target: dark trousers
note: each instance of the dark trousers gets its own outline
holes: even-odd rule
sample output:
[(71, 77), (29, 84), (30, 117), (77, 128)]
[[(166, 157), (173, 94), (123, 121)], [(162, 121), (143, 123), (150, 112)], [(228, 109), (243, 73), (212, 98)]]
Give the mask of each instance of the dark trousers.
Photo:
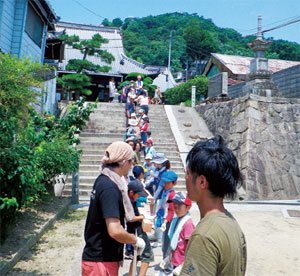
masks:
[(146, 115), (148, 115), (149, 107), (148, 105), (142, 105), (141, 107), (145, 112)]
[(127, 129), (129, 125), (128, 122), (129, 119), (126, 114), (126, 127)]
[(170, 240), (168, 236), (169, 228), (170, 228), (170, 224), (168, 221), (166, 224), (166, 229), (163, 234), (162, 241), (162, 247), (163, 259), (164, 259), (169, 256), (170, 252)]

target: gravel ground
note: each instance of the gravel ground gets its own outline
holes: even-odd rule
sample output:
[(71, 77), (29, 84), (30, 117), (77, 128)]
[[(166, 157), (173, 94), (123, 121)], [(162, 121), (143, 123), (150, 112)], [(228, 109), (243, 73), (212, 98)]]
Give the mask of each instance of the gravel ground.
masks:
[[(288, 218), (284, 216), (286, 209), (293, 209), (300, 210), (300, 207), (284, 206), (248, 205), (233, 204), (229, 204), (225, 206), (233, 214), (240, 224), (246, 236), (248, 248), (248, 253), (247, 276), (275, 276), (279, 275), (296, 276), (300, 276), (300, 248), (299, 244), (300, 224), (300, 218)], [(84, 244), (83, 239), (83, 232), (86, 214), (86, 210), (71, 211), (64, 219), (58, 221), (53, 229), (46, 233), (38, 245), (29, 252), (25, 258), (18, 263), (9, 275), (20, 276), (77, 276), (81, 275), (80, 268), (82, 248)], [(154, 249), (155, 261), (151, 263), (147, 274), (153, 276), (158, 270), (158, 264), (161, 259), (161, 247)], [(130, 260), (125, 260), (123, 266), (120, 270), (119, 275), (127, 276), (130, 263)], [(191, 212), (195, 225), (199, 220), (199, 213), (196, 206), (192, 206)]]
[(50, 230), (44, 235), (36, 246), (30, 250), (26, 256), (22, 260), (18, 262), (14, 269), (10, 271), (9, 276), (46, 276), (51, 275), (60, 276), (67, 275), (70, 269), (70, 265), (74, 259), (75, 254), (80, 251), (80, 249), (83, 243), (83, 232), (86, 215), (86, 211), (71, 211), (62, 219), (56, 222), (54, 228)]

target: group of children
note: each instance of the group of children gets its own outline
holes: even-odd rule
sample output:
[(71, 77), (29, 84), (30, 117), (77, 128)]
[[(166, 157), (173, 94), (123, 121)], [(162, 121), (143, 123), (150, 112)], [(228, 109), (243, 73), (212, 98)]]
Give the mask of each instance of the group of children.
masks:
[[(189, 211), (192, 205), (191, 201), (184, 192), (175, 192), (174, 188), (177, 181), (177, 174), (172, 171), (166, 171), (159, 180), (164, 185), (160, 196), (158, 196), (150, 210), (150, 215), (141, 214), (138, 207), (144, 202), (150, 202), (150, 208), (153, 203), (151, 193), (146, 188), (146, 183), (149, 179), (158, 177), (159, 166), (162, 160), (154, 156), (153, 163), (149, 168), (149, 163), (150, 156), (148, 156), (148, 170), (140, 165), (133, 166), (133, 174), (134, 178), (130, 178), (128, 185), (128, 195), (131, 201), (135, 214), (135, 219), (127, 223), (127, 231), (137, 235), (144, 240), (146, 245), (144, 250), (137, 260), (141, 262), (139, 275), (146, 275), (150, 262), (154, 262), (154, 257), (152, 248), (161, 244), (163, 258), (160, 264), (160, 271), (156, 274), (160, 276), (169, 275), (179, 275), (184, 258), (188, 241), (195, 227), (192, 221)], [(152, 235), (146, 233), (143, 227), (143, 221), (148, 220), (154, 221), (154, 227)], [(126, 245), (125, 257), (131, 259), (133, 256), (133, 249), (132, 245)], [(132, 262), (130, 268), (129, 275), (132, 275)], [(154, 188), (154, 195), (157, 190)], [(151, 243), (155, 239), (157, 240)]]
[[(176, 193), (175, 188), (178, 177), (175, 172), (169, 170), (171, 166), (170, 161), (166, 158), (164, 153), (156, 153), (151, 136), (151, 132), (147, 129), (146, 133), (147, 137), (144, 147), (145, 163), (141, 164), (141, 158), (136, 157), (134, 166), (128, 175), (128, 195), (131, 201), (136, 216), (134, 220), (127, 223), (127, 232), (136, 234), (144, 240), (146, 245), (144, 251), (138, 258), (141, 263), (139, 275), (146, 275), (150, 262), (154, 261), (153, 248), (161, 245), (163, 258), (160, 263), (160, 271), (157, 275), (161, 276), (168, 275), (179, 275), (184, 258), (185, 252), (189, 238), (194, 230), (194, 226), (189, 211), (191, 207), (191, 202), (185, 193), (181, 192)], [(125, 140), (135, 151), (136, 156), (137, 152), (136, 146), (141, 144), (138, 135), (131, 135)], [(153, 228), (152, 233), (147, 234), (143, 228), (144, 222), (149, 220), (153, 223)], [(139, 209), (145, 203), (149, 203), (150, 215), (140, 214)], [(132, 245), (126, 245), (125, 258), (133, 259), (133, 249)], [(132, 263), (131, 263), (129, 274), (130, 276), (132, 272)]]

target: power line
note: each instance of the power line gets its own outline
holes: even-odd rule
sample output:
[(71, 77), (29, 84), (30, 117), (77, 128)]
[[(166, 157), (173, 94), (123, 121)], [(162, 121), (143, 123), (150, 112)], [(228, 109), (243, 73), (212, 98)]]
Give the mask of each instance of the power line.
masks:
[[(297, 15), (295, 16), (290, 17), (283, 19), (279, 20), (275, 22), (264, 25), (261, 27), (264, 27), (276, 24), (280, 22), (288, 20), (292, 20), (300, 16)], [(256, 28), (246, 29), (248, 30), (237, 29), (237, 31), (245, 32), (249, 32), (255, 30), (257, 30), (257, 26)]]
[(284, 27), (288, 25), (296, 23), (300, 21), (300, 15), (298, 18), (290, 22), (285, 23), (269, 29), (262, 31), (262, 33), (268, 32), (270, 31)]
[[(203, 56), (210, 57), (211, 53), (208, 52), (204, 50), (199, 50), (191, 47), (186, 44), (187, 45), (181, 45), (177, 44), (177, 46), (184, 46), (190, 50), (191, 51), (197, 54), (199, 54), (199, 53), (203, 55)], [(179, 42), (177, 41), (172, 42), (176, 44), (176, 42)], [(193, 45), (194, 45), (196, 44), (192, 44)], [(190, 44), (191, 46), (191, 44), (189, 43)]]
[[(261, 32), (264, 33), (274, 30), (284, 27), (288, 25), (296, 23), (300, 21), (300, 16), (297, 17), (293, 19), (295, 20), (291, 20), (287, 22), (274, 27), (263, 31)], [(244, 37), (254, 36), (257, 34), (255, 33), (253, 34), (251, 34)]]
[(73, 0), (71, 1), (75, 2), (83, 8), (96, 16), (100, 18), (106, 19), (104, 17), (96, 13), (82, 4), (78, 1), (77, 0)]

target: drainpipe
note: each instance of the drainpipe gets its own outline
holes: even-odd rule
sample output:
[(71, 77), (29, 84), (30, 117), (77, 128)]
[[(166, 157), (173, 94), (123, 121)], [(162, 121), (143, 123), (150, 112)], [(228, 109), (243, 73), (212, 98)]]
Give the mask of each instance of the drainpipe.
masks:
[(48, 30), (48, 26), (49, 25), (45, 24), (43, 34), (43, 38), (41, 48), (42, 46), (41, 60), (41, 64), (45, 63), (44, 62), (44, 58), (46, 43), (47, 32)]

